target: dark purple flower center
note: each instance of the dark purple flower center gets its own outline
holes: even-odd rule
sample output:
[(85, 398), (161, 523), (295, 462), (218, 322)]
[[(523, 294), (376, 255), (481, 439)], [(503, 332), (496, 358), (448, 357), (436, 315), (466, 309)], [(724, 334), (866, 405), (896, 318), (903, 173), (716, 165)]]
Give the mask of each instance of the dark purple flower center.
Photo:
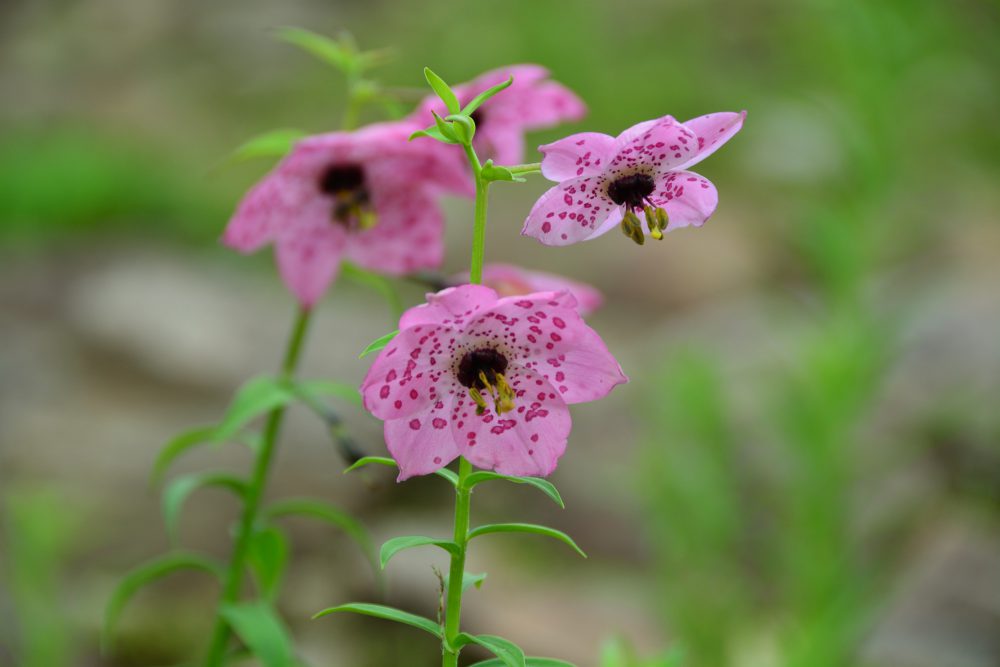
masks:
[(653, 192), (655, 188), (654, 179), (650, 175), (643, 173), (636, 173), (620, 177), (610, 183), (607, 190), (608, 196), (617, 206), (625, 205), (628, 210), (640, 209), (644, 207), (647, 199)]
[(361, 166), (353, 164), (339, 164), (328, 167), (322, 174), (318, 183), (320, 191), (334, 199), (331, 214), (334, 221), (343, 224), (359, 224), (362, 228), (367, 227), (362, 219), (370, 210), (370, 197), (367, 187), (364, 171)]
[(485, 119), (481, 107), (473, 111), (470, 115), (470, 117), (474, 122), (477, 128), (477, 129), (481, 127)]
[(505, 372), (509, 363), (507, 357), (493, 348), (481, 348), (466, 353), (459, 362), (457, 372), (457, 379), (463, 386), (480, 390), (489, 390), (479, 374), (483, 374), (490, 385), (497, 384), (497, 375)]

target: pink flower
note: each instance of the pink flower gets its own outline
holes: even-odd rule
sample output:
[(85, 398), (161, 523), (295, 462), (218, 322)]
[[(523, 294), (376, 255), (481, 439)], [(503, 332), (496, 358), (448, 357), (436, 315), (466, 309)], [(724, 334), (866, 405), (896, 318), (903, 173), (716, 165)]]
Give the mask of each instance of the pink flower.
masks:
[[(528, 270), (514, 265), (499, 263), (491, 263), (483, 266), (482, 282), (502, 296), (513, 296), (545, 291), (568, 291), (577, 299), (577, 311), (584, 317), (592, 313), (602, 305), (603, 297), (597, 289), (587, 284), (555, 274)], [(466, 272), (451, 277), (447, 284), (458, 285), (468, 283), (470, 275)]]
[(306, 308), (316, 303), (335, 278), (342, 258), (371, 270), (394, 275), (440, 266), (443, 253), (443, 218), (434, 196), (443, 189), (470, 195), (467, 173), (443, 146), (407, 142), (414, 127), (404, 123), (382, 123), (352, 133), (338, 132), (308, 137), (298, 142), (290, 153), (244, 197), (221, 238), (226, 245), (247, 254), (273, 242), (280, 274), (290, 290)]
[(571, 421), (567, 405), (603, 398), (614, 386), (628, 381), (596, 332), (585, 324), (577, 312), (575, 298), (568, 292), (546, 292), (503, 298), (490, 288), (479, 285), (464, 285), (428, 295), (426, 303), (406, 311), (400, 321), (400, 332), (379, 355), (361, 386), (365, 408), (384, 421), (386, 445), (400, 467), (399, 480), (436, 471), (461, 454), (478, 467), (512, 475), (546, 475), (552, 472), (565, 449)]
[[(471, 115), (476, 124), (476, 132), (473, 142), (475, 148), (484, 161), (490, 157), (498, 164), (518, 164), (524, 160), (524, 132), (554, 126), (562, 122), (579, 120), (585, 115), (586, 107), (576, 95), (564, 86), (548, 79), (548, 71), (541, 66), (526, 64), (496, 69), (481, 75), (473, 81), (455, 86), (453, 90), (463, 106), (480, 93), (514, 76), (512, 85), (484, 103)], [(425, 127), (434, 123), (432, 110), (443, 118), (449, 113), (437, 96), (427, 96), (409, 118)]]
[[(662, 232), (689, 226), (701, 226), (714, 212), (718, 199), (715, 187), (704, 177), (686, 170), (713, 153), (741, 129), (746, 113), (721, 112), (702, 116), (681, 124), (670, 116), (634, 125), (616, 138), (598, 133), (579, 133), (541, 147), (543, 175), (559, 184), (546, 192), (536, 203), (527, 217), (522, 233), (549, 245), (566, 245), (598, 237), (621, 223), (624, 232), (640, 244), (646, 234), (662, 239)], [(645, 214), (642, 222), (636, 214), (637, 210)]]

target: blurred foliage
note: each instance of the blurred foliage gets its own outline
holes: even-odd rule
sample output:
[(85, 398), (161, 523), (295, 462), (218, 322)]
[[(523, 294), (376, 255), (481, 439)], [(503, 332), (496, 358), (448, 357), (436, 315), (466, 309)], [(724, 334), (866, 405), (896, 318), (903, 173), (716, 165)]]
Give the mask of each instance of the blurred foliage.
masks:
[[(2, 607), (10, 604), (13, 621), (0, 624), (0, 664), (16, 664), (22, 667), (60, 667), (71, 664), (76, 640), (72, 632), (65, 599), (61, 593), (65, 575), (64, 569), (73, 547), (76, 530), (74, 512), (66, 510), (66, 503), (55, 492), (36, 489), (4, 489), (3, 503), (0, 507), (0, 524), (5, 545), (0, 563), (10, 584), (9, 591), (0, 590), (0, 614), (7, 616)], [(11, 646), (9, 655), (4, 655), (3, 645)], [(4, 600), (5, 594), (9, 594), (9, 600)]]

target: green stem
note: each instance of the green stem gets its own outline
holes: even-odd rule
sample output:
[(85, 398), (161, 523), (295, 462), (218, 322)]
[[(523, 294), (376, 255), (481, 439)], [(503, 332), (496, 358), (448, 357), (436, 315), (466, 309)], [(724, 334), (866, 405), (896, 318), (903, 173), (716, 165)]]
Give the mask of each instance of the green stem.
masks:
[[(473, 470), (472, 464), (463, 457), (459, 457), (459, 479), (456, 488), (456, 498), (454, 532), (454, 542), (459, 546), (458, 553), (451, 556), (446, 600), (443, 657), (442, 667), (457, 667), (459, 650), (451, 648), (460, 631), (460, 625), (465, 564), (470, 518), (471, 490), (466, 487), (466, 480)], [(470, 283), (481, 284), (485, 245), (485, 234), (489, 183), (482, 178), (482, 166), (472, 146), (466, 144), (465, 151), (474, 175), (476, 191), (472, 255), (470, 265)]]
[[(252, 474), (247, 487), (241, 519), (237, 531), (236, 540), (228, 568), (219, 607), (236, 602), (239, 598), (243, 583), (248, 552), (257, 519), (258, 513), (270, 466), (286, 409), (282, 406), (273, 410), (268, 414), (261, 445), (257, 453)], [(304, 307), (299, 310), (289, 338), (281, 368), (281, 380), (291, 380), (297, 368), (310, 318), (311, 311)], [(230, 635), (230, 627), (218, 613), (205, 663), (206, 667), (222, 667)]]
[(524, 175), (537, 173), (541, 173), (541, 163), (529, 163), (525, 164), (509, 166), (505, 166), (506, 169), (510, 171), (514, 175)]
[(454, 527), (454, 541), (459, 547), (459, 554), (452, 555), (450, 564), (445, 612), (445, 640), (442, 667), (457, 667), (459, 651), (451, 648), (460, 631), (460, 623), (465, 565), (470, 519), (471, 490), (466, 487), (466, 479), (473, 471), (472, 464), (463, 457), (459, 457), (459, 479), (456, 491), (455, 522)]
[(474, 284), (481, 284), (485, 249), (485, 234), (487, 218), (487, 207), (489, 182), (482, 178), (482, 167), (477, 155), (471, 145), (465, 145), (465, 151), (474, 175), (475, 185), (475, 197), (473, 242), (470, 266), (470, 282)]

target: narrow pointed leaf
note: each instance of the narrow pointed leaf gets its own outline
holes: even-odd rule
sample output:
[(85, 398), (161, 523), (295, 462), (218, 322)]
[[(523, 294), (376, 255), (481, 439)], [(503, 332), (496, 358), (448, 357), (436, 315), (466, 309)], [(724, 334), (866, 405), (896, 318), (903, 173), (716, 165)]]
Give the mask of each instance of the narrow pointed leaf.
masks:
[(398, 329), (379, 338), (372, 342), (363, 350), (359, 356), (359, 358), (363, 358), (386, 347), (389, 342), (398, 335), (399, 331)]
[(205, 473), (195, 473), (181, 476), (171, 481), (164, 491), (162, 498), (162, 509), (167, 530), (171, 542), (177, 544), (177, 526), (182, 508), (188, 496), (194, 491), (201, 487), (212, 486), (227, 489), (242, 497), (245, 492), (246, 484), (243, 480), (229, 473), (209, 472)]
[(441, 627), (438, 623), (417, 615), (382, 605), (366, 603), (350, 603), (323, 610), (314, 615), (313, 619), (337, 612), (348, 612), (372, 616), (413, 626), (431, 634), (440, 639), (443, 635)]
[(512, 642), (502, 637), (491, 635), (472, 635), (465, 633), (460, 633), (454, 643), (456, 648), (472, 643), (482, 646), (497, 656), (501, 664), (507, 667), (526, 667), (526, 660), (523, 650)]
[(270, 605), (262, 600), (251, 603), (224, 605), (219, 612), (232, 628), (235, 633), (258, 659), (264, 667), (288, 667), (293, 663), (294, 655), (292, 643), (287, 630)]
[(207, 426), (193, 429), (183, 432), (167, 442), (158, 455), (154, 463), (150, 481), (155, 485), (158, 485), (172, 462), (182, 454), (195, 447), (213, 441), (213, 437), (216, 430), (216, 426)]
[(416, 138), (427, 137), (448, 144), (455, 144), (460, 143), (456, 140), (450, 139), (443, 135), (438, 129), (436, 125), (434, 125), (427, 128), (413, 132), (408, 139), (411, 141)]
[(320, 520), (341, 529), (358, 544), (369, 561), (375, 566), (376, 562), (374, 545), (368, 531), (361, 522), (343, 510), (333, 505), (317, 500), (306, 498), (293, 498), (274, 503), (266, 508), (263, 514), (265, 518), (270, 519), (292, 516), (308, 517)]
[(443, 136), (451, 141), (451, 143), (462, 143), (461, 139), (452, 127), (434, 111), (431, 112), (437, 129)]
[(231, 155), (229, 159), (232, 163), (260, 157), (272, 157), (279, 158), (284, 156), (291, 151), (296, 142), (306, 136), (306, 132), (296, 129), (278, 129), (259, 135), (248, 140), (238, 147)]
[(453, 541), (434, 538), (423, 536), (403, 536), (390, 539), (383, 544), (380, 550), (380, 565), (383, 570), (391, 558), (396, 554), (404, 550), (416, 547), (432, 545), (442, 548), (450, 554), (454, 555), (458, 555), (460, 551), (459, 546)]
[(469, 532), (469, 539), (483, 535), (493, 533), (528, 533), (544, 535), (561, 541), (568, 545), (584, 558), (588, 557), (573, 540), (564, 532), (544, 526), (532, 524), (520, 523), (505, 523), (501, 524), (490, 524), (478, 527)]
[(503, 480), (518, 484), (526, 484), (540, 490), (562, 508), (565, 508), (564, 502), (555, 486), (550, 482), (544, 479), (536, 477), (520, 477), (504, 475), (489, 471), (477, 471), (467, 477), (465, 486), (470, 489), (482, 482), (493, 480)]
[(251, 540), (248, 555), (248, 561), (263, 598), (273, 603), (277, 596), (287, 563), (289, 549), (287, 539), (281, 531), (272, 527), (267, 527), (256, 532)]
[(498, 93), (512, 85), (514, 79), (511, 75), (507, 80), (488, 89), (473, 98), (465, 107), (460, 110), (462, 114), (470, 115), (475, 111), (486, 101)]
[(424, 76), (430, 86), (438, 96), (444, 103), (450, 114), (460, 113), (461, 107), (458, 98), (445, 81), (429, 68), (424, 67)]
[(239, 390), (227, 409), (225, 416), (214, 434), (214, 438), (218, 443), (232, 439), (251, 420), (271, 410), (286, 405), (295, 399), (295, 395), (286, 384), (268, 376), (261, 376), (246, 382)]
[(174, 552), (154, 559), (139, 566), (127, 573), (118, 584), (111, 596), (106, 607), (102, 640), (103, 650), (109, 650), (115, 627), (123, 610), (132, 597), (143, 587), (157, 580), (180, 570), (191, 569), (209, 573), (221, 580), (225, 574), (223, 566), (210, 558), (190, 552)]
[(283, 41), (295, 45), (323, 62), (332, 66), (344, 72), (350, 72), (356, 69), (356, 54), (336, 41), (324, 36), (304, 29), (292, 27), (288, 27), (278, 30), (277, 37)]
[[(395, 460), (387, 457), (367, 456), (358, 460), (344, 471), (345, 474), (360, 468), (371, 464), (375, 464), (393, 467), (397, 467)], [(458, 475), (453, 471), (446, 468), (441, 468), (433, 473), (449, 481), (453, 486), (457, 486), (458, 480)]]

